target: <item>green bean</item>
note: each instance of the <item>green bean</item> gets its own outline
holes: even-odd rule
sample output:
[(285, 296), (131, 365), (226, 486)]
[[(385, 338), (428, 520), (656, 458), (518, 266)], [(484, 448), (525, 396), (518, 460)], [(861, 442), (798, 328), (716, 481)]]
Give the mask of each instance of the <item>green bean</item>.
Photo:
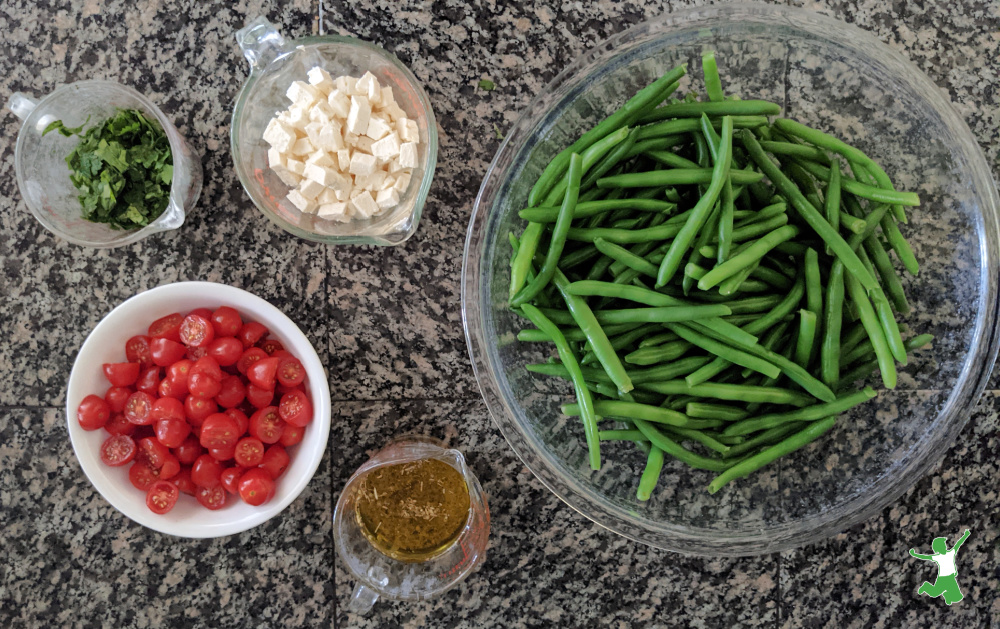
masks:
[[(875, 187), (847, 177), (842, 177), (840, 182), (842, 191), (862, 198), (881, 203), (911, 206), (916, 206), (920, 204), (919, 197), (915, 192), (902, 192)], [(820, 180), (829, 181), (831, 174), (830, 170), (815, 162), (798, 162), (805, 170)]]
[(623, 430), (603, 430), (599, 431), (598, 436), (601, 441), (647, 441), (644, 435), (638, 429), (627, 429)]
[(648, 501), (660, 477), (664, 461), (664, 451), (655, 445), (650, 448), (646, 465), (642, 472), (637, 490), (637, 499), (641, 501)]
[(663, 427), (662, 430), (678, 438), (679, 441), (693, 441), (701, 444), (709, 449), (724, 455), (731, 449), (725, 444), (724, 444), (714, 437), (700, 430), (674, 427)]
[(808, 248), (805, 253), (804, 260), (804, 271), (806, 291), (806, 297), (807, 309), (818, 317), (822, 314), (822, 286), (820, 274), (818, 252), (812, 248)]
[[(605, 137), (599, 140), (579, 154), (581, 159), (580, 176), (581, 182), (584, 175), (609, 152), (615, 147), (623, 143), (630, 134), (630, 129), (626, 127), (610, 133)], [(568, 170), (567, 175), (560, 179), (544, 199), (542, 205), (550, 205), (565, 197), (567, 189), (571, 184)], [(579, 187), (580, 181), (575, 184)]]
[(787, 389), (772, 387), (715, 383), (706, 383), (693, 386), (689, 386), (684, 380), (673, 380), (644, 383), (639, 387), (644, 390), (667, 395), (674, 394), (684, 394), (702, 398), (710, 398), (734, 401), (784, 404), (802, 407), (816, 402), (812, 396)]
[(760, 430), (764, 430), (793, 421), (814, 421), (839, 414), (877, 396), (876, 392), (870, 387), (866, 387), (861, 391), (839, 397), (834, 401), (805, 407), (790, 411), (757, 416), (736, 422), (729, 425), (723, 430), (723, 434), (730, 435), (746, 435)]
[(706, 88), (710, 101), (724, 101), (724, 96), (718, 71), (714, 51), (707, 51), (702, 54), (702, 66)]
[(672, 118), (697, 118), (704, 114), (711, 116), (767, 116), (780, 114), (781, 110), (780, 105), (762, 100), (744, 100), (740, 101), (703, 102), (683, 103), (666, 105), (655, 109), (638, 119), (639, 124), (646, 124)]
[(678, 340), (677, 334), (667, 331), (658, 334), (646, 337), (639, 342), (639, 347), (641, 348), (657, 346), (667, 342)]
[(708, 491), (714, 494), (731, 481), (742, 478), (774, 461), (778, 458), (795, 451), (820, 437), (832, 427), (836, 420), (835, 416), (820, 421), (812, 423), (802, 430), (757, 454), (741, 461), (718, 475), (708, 486)]
[[(698, 251), (699, 247), (707, 243), (711, 237), (717, 233), (717, 226), (719, 218), (720, 208), (717, 204), (711, 211), (703, 226), (702, 226), (695, 239), (688, 257), (689, 263), (697, 264), (702, 261), (702, 257)], [(681, 278), (681, 286), (685, 295), (689, 295), (695, 283), (695, 278), (686, 275)], [(664, 254), (663, 258), (665, 259), (669, 249)], [(664, 259), (660, 259), (661, 266)]]
[(721, 194), (721, 204), (718, 233), (717, 236), (718, 243), (717, 262), (721, 264), (728, 258), (732, 245), (732, 235), (734, 230), (735, 196), (732, 188), (731, 179), (724, 182)]
[(771, 286), (777, 289), (786, 291), (791, 288), (793, 284), (793, 280), (781, 273), (768, 267), (762, 265), (751, 271), (751, 277), (759, 279), (765, 282)]
[(600, 310), (594, 313), (598, 322), (602, 324), (629, 323), (674, 323), (695, 320), (707, 317), (725, 316), (731, 313), (730, 308), (722, 304), (712, 305), (694, 305), (604, 310)]
[[(904, 366), (907, 362), (906, 353), (900, 331), (891, 307), (884, 293), (882, 290), (870, 292), (869, 297), (885, 335), (887, 344), (894, 358)], [(867, 269), (874, 274), (875, 270), (865, 251), (862, 247), (858, 252), (860, 258)]]
[(666, 453), (696, 469), (706, 469), (714, 471), (721, 471), (728, 468), (730, 464), (724, 462), (718, 459), (702, 456), (689, 451), (670, 439), (654, 426), (640, 419), (636, 419), (635, 425), (653, 445)]
[(864, 248), (882, 280), (886, 293), (898, 313), (905, 315), (911, 311), (899, 278), (887, 253), (877, 238), (873, 236), (865, 239), (863, 243)]
[(686, 405), (686, 415), (693, 418), (717, 419), (727, 421), (735, 421), (743, 419), (749, 416), (747, 412), (738, 408), (726, 405), (714, 404), (699, 402), (688, 402)]
[(815, 312), (803, 309), (799, 311), (800, 317), (800, 321), (799, 332), (794, 357), (794, 362), (807, 369), (812, 352), (817, 330), (817, 317)]
[(649, 289), (632, 286), (625, 286), (612, 283), (587, 280), (581, 280), (567, 285), (567, 291), (571, 294), (583, 297), (592, 296), (597, 296), (628, 300), (654, 307), (676, 307), (691, 305), (687, 302)]
[(699, 164), (670, 151), (649, 151), (644, 154), (660, 163), (674, 168), (683, 169), (699, 169)]
[(651, 151), (666, 150), (688, 143), (688, 138), (684, 132), (674, 135), (658, 135), (643, 137), (649, 127), (637, 127), (637, 140), (633, 146), (625, 155), (624, 160), (628, 160), (634, 157), (646, 154)]
[(775, 246), (798, 235), (799, 231), (797, 227), (786, 225), (771, 232), (725, 262), (715, 267), (697, 282), (700, 290), (709, 290), (723, 280), (733, 275), (753, 262), (757, 261), (769, 252)]
[[(667, 223), (653, 227), (635, 230), (631, 230), (607, 228), (570, 228), (567, 237), (571, 240), (587, 242), (592, 242), (598, 238), (602, 238), (606, 241), (621, 244), (630, 244), (653, 241), (662, 241), (673, 237), (680, 232), (683, 224), (667, 222)], [(690, 213), (686, 211), (685, 217)]]
[[(661, 407), (625, 401), (613, 400), (596, 400), (594, 404), (596, 414), (605, 418), (613, 417), (626, 419), (630, 421), (641, 420), (678, 427), (699, 428), (709, 428), (723, 425), (719, 420), (699, 419), (692, 419), (681, 413)], [(563, 414), (570, 416), (576, 416), (580, 414), (580, 408), (578, 404), (566, 404), (561, 407)]]
[(785, 299), (780, 295), (763, 296), (753, 297), (738, 300), (728, 301), (724, 303), (729, 307), (733, 314), (737, 314), (756, 313), (768, 311)]
[(788, 159), (784, 169), (790, 178), (798, 187), (810, 204), (817, 208), (823, 208), (825, 203), (820, 199), (818, 189), (812, 176), (794, 159)]
[(783, 213), (764, 220), (751, 222), (741, 226), (735, 227), (732, 233), (732, 241), (741, 243), (745, 241), (757, 238), (787, 224), (789, 219), (787, 215)]
[(638, 133), (638, 127), (631, 130), (621, 142), (616, 144), (592, 167), (585, 167), (586, 175), (581, 182), (581, 189), (587, 189), (592, 187), (598, 179), (602, 177), (614, 168), (620, 163), (624, 161), (625, 157), (635, 144)]
[(685, 324), (722, 342), (730, 342), (735, 343), (741, 346), (747, 346), (756, 344), (758, 340), (757, 336), (741, 328), (722, 319), (713, 319), (695, 320)]
[(830, 170), (830, 178), (826, 189), (825, 212), (828, 221), (834, 229), (840, 229), (840, 224), (841, 210), (840, 206), (841, 196), (841, 180), (840, 165), (838, 161), (833, 161)]
[[(681, 325), (667, 324), (668, 328), (686, 341), (710, 353), (723, 358), (731, 362), (754, 370), (767, 375), (776, 376), (781, 372), (778, 368), (766, 361), (711, 338), (691, 328)], [(701, 382), (690, 380), (691, 376), (685, 379), (689, 385), (701, 384)]]
[(890, 216), (884, 216), (881, 222), (884, 234), (888, 242), (910, 274), (916, 276), (919, 271), (919, 265), (911, 248), (907, 240), (902, 236), (896, 223)]
[(602, 253), (615, 261), (621, 262), (627, 267), (654, 278), (656, 277), (657, 267), (639, 256), (633, 254), (619, 245), (606, 241), (602, 238), (598, 238), (593, 241), (595, 246)]
[(685, 341), (675, 341), (654, 347), (640, 348), (626, 355), (624, 359), (626, 363), (638, 365), (652, 365), (675, 360), (690, 350), (693, 346)]
[(868, 297), (855, 277), (850, 274), (845, 274), (845, 283), (847, 295), (856, 306), (863, 325), (867, 332), (878, 359), (884, 385), (891, 390), (896, 387), (896, 372), (892, 354), (889, 348), (884, 329), (881, 324)]
[(512, 300), (517, 292), (519, 292), (526, 282), (538, 244), (544, 232), (545, 226), (539, 223), (530, 222), (519, 239), (520, 246), (511, 266), (511, 281), (509, 297)]
[[(583, 331), (576, 327), (571, 314), (567, 311), (561, 311), (544, 308), (539, 308), (546, 316), (559, 325), (572, 325), (572, 328), (560, 328), (561, 332), (569, 342), (585, 342), (587, 338)], [(535, 329), (525, 329), (518, 332), (518, 340), (529, 342), (551, 342), (551, 338), (542, 331)], [(642, 324), (634, 323), (604, 326), (605, 333), (612, 335), (617, 335), (639, 327)]]
[(841, 348), (842, 315), (845, 295), (844, 272), (843, 264), (838, 260), (833, 265), (830, 272), (826, 300), (820, 363), (821, 379), (827, 386), (834, 388), (840, 380), (839, 367)]
[[(669, 213), (676, 209), (676, 204), (665, 201), (650, 199), (608, 199), (577, 203), (573, 218), (587, 218), (614, 210), (623, 209), (642, 212)], [(522, 209), (518, 215), (525, 220), (540, 223), (554, 223), (558, 216), (560, 207), (538, 207)]]
[[(637, 243), (627, 250), (631, 254), (639, 257), (645, 260), (650, 253), (656, 249), (656, 242), (645, 242), (643, 243)], [(610, 270), (613, 275), (618, 275), (628, 267), (620, 261), (615, 260), (611, 263)]]
[[(645, 145), (647, 151), (651, 148), (655, 150), (686, 144), (691, 141), (688, 134), (697, 132), (701, 126), (697, 116), (691, 117), (646, 124), (639, 128), (638, 141), (632, 152), (638, 155), (645, 151), (635, 152), (637, 148), (645, 142), (652, 142), (659, 139), (672, 139), (669, 144), (665, 142), (659, 145)], [(767, 117), (763, 116), (747, 115), (749, 116), (731, 116), (734, 128), (755, 128), (768, 123)], [(712, 120), (713, 128), (721, 128), (721, 119), (717, 118)]]
[(769, 153), (780, 156), (785, 156), (814, 161), (828, 166), (832, 161), (828, 155), (821, 149), (806, 145), (777, 141), (761, 141), (762, 148)]
[[(673, 379), (687, 374), (709, 361), (709, 357), (698, 356), (681, 359), (666, 365), (644, 369), (629, 369), (628, 373), (634, 384)], [(527, 370), (539, 374), (570, 379), (569, 371), (562, 365), (558, 363), (527, 364)], [(599, 367), (580, 367), (586, 381), (610, 384), (611, 380), (603, 369)]]
[(698, 280), (705, 276), (708, 272), (708, 270), (694, 263), (690, 262), (684, 266), (684, 275)]
[[(672, 168), (672, 169), (618, 174), (604, 177), (598, 180), (597, 184), (599, 188), (611, 189), (616, 188), (642, 188), (683, 185), (710, 184), (713, 180), (713, 169), (707, 168)], [(764, 177), (759, 173), (748, 170), (732, 170), (730, 173), (732, 184), (745, 184), (759, 181)]]
[(757, 345), (758, 346), (746, 346), (742, 348), (749, 353), (764, 359), (775, 365), (790, 379), (816, 398), (826, 401), (831, 401), (836, 398), (830, 388), (825, 385), (813, 376), (804, 368), (781, 355)]
[(734, 226), (738, 228), (744, 227), (748, 225), (786, 213), (788, 205), (784, 202), (778, 202), (762, 208), (758, 211), (752, 213)]
[[(755, 450), (761, 446), (769, 446), (776, 443), (791, 433), (796, 432), (809, 425), (809, 422), (789, 422), (759, 433), (749, 438), (747, 438), (741, 443), (732, 445), (729, 451), (724, 458), (733, 458), (743, 455), (748, 452)], [(727, 438), (732, 438), (736, 436), (730, 436)]]

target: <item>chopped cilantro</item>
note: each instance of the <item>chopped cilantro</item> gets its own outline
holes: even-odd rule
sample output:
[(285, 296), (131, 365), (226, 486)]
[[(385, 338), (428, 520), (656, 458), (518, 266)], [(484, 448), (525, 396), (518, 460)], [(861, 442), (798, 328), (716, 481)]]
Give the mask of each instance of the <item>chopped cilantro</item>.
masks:
[(496, 124), (494, 122), (493, 127), (494, 132), (497, 140), (502, 140), (504, 139), (504, 135), (500, 130)]
[(494, 90), (496, 86), (494, 82), (488, 79), (483, 79), (479, 81), (478, 86), (481, 89), (485, 91), (490, 91)]
[(60, 120), (47, 125), (43, 135), (55, 130), (67, 137), (78, 135), (82, 140), (65, 159), (72, 172), (70, 179), (79, 192), (83, 218), (92, 222), (107, 223), (113, 229), (128, 229), (145, 226), (160, 216), (168, 204), (173, 168), (169, 142), (161, 127), (136, 110), (120, 110), (115, 116), (81, 133), (86, 124), (73, 128), (66, 127)]

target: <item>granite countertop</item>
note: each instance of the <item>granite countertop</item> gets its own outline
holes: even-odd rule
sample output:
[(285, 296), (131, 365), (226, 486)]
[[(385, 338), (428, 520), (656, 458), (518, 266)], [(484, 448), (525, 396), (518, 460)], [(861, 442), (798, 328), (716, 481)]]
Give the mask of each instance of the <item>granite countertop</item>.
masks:
[[(182, 228), (115, 250), (88, 250), (57, 240), (31, 218), (17, 192), (12, 162), (19, 122), (6, 110), (0, 117), (0, 296), (0, 527), (0, 624), (12, 627), (635, 627), (639, 626), (754, 627), (1000, 627), (999, 386), (996, 375), (962, 435), (939, 465), (889, 509), (833, 538), (809, 547), (752, 558), (702, 559), (653, 550), (601, 529), (557, 500), (519, 462), (491, 422), (470, 369), (458, 307), (462, 247), (473, 199), (498, 142), (493, 128), (507, 129), (529, 98), (575, 56), (628, 25), (694, 1), (504, 2), (470, 0), (258, 0), (247, 13), (240, 3), (192, 0), (40, 0), (34, 4), (0, 0), (0, 95), (47, 93), (60, 83), (103, 77), (132, 85), (160, 104), (203, 157), (205, 184), (201, 200)], [(334, 415), (328, 450), (313, 482), (282, 515), (248, 532), (217, 540), (178, 540), (127, 521), (95, 492), (74, 459), (64, 427), (65, 384), (76, 349), (103, 315), (137, 291), (179, 280), (210, 280), (248, 289), (281, 307), (311, 338), (331, 374)], [(232, 34), (259, 13), (293, 37), (318, 32), (351, 34), (377, 42), (400, 57), (425, 85), (440, 122), (439, 169), (417, 234), (402, 247), (317, 247), (283, 233), (254, 210), (233, 173), (228, 147), (229, 110), (247, 71)], [(334, 556), (331, 509), (348, 475), (392, 434), (424, 431), (463, 447), (490, 497), (493, 530), (488, 561), (469, 581), (436, 601), (418, 604), (381, 603), (366, 619), (345, 612), (352, 584)], [(792, 1), (863, 26), (911, 59), (951, 96), (998, 173), (1000, 127), (995, 94), (1000, 84), (1000, 8), (988, 0)], [(906, 558), (907, 549), (942, 532), (967, 529), (974, 531), (960, 558), (964, 602), (951, 608), (914, 592), (933, 569)], [(491, 93), (475, 88), (484, 77), (497, 83)]]

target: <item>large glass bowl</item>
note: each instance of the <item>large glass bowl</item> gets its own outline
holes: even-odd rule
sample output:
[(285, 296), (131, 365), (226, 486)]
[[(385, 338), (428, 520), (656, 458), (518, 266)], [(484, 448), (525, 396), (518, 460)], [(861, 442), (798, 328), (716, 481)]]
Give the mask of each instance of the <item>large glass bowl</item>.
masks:
[[(998, 197), (988, 167), (975, 140), (942, 91), (910, 63), (863, 30), (807, 11), (774, 6), (730, 5), (680, 11), (637, 26), (605, 42), (570, 65), (528, 107), (499, 150), (482, 184), (468, 231), (463, 272), (463, 317), (475, 371), (491, 414), (518, 455), (542, 482), (577, 511), (615, 532), (653, 546), (695, 555), (746, 555), (770, 552), (820, 540), (869, 517), (896, 499), (939, 460), (962, 428), (987, 381), (997, 350)], [(701, 89), (700, 56), (704, 49), (715, 49), (727, 93), (782, 102), (786, 115), (844, 138), (879, 160), (901, 188), (919, 191), (923, 202), (903, 228), (923, 266), (920, 275), (903, 279), (914, 311), (906, 320), (912, 330), (936, 335), (933, 349), (921, 351), (901, 373), (899, 387), (844, 416), (823, 439), (710, 496), (705, 489), (713, 474), (669, 461), (651, 501), (642, 504), (634, 497), (644, 458), (630, 443), (604, 444), (602, 471), (590, 472), (581, 425), (557, 409), (573, 395), (567, 383), (527, 372), (523, 365), (548, 357), (550, 348), (515, 341), (523, 322), (505, 307), (509, 280), (509, 230), (519, 234), (524, 225), (517, 216), (534, 181), (550, 158), (644, 85), (680, 63), (689, 63), (688, 86)]]

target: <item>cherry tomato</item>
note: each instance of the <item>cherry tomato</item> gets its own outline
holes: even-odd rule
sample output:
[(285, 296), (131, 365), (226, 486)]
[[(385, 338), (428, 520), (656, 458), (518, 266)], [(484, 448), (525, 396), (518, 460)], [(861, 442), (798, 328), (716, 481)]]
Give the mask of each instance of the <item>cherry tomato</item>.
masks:
[(188, 315), (194, 315), (199, 316), (208, 320), (212, 314), (212, 310), (202, 307), (204, 308), (197, 308), (189, 312)]
[(180, 492), (190, 495), (195, 495), (197, 487), (193, 482), (191, 478), (191, 472), (189, 467), (182, 467), (180, 471), (171, 480), (178, 488)]
[(273, 480), (264, 469), (258, 467), (247, 470), (240, 478), (238, 485), (239, 494), (245, 503), (255, 506), (258, 506), (270, 500), (274, 493), (275, 485)]
[(160, 479), (169, 479), (174, 477), (181, 469), (180, 463), (176, 456), (168, 452), (165, 458), (162, 466), (159, 470)]
[(218, 485), (220, 481), (220, 477), (223, 468), (219, 462), (208, 454), (202, 454), (193, 464), (191, 470), (191, 478), (194, 483), (201, 487), (212, 487)]
[(152, 396), (158, 395), (158, 387), (160, 380), (160, 368), (157, 366), (151, 366), (141, 373), (135, 388), (140, 391)]
[(135, 460), (129, 470), (129, 479), (133, 486), (140, 490), (145, 491), (154, 483), (159, 480), (159, 474), (157, 470), (153, 468), (144, 460)]
[(228, 366), (236, 364), (244, 352), (241, 342), (234, 338), (230, 337), (222, 337), (214, 340), (208, 348), (208, 356), (212, 357), (222, 366)]
[(189, 347), (185, 355), (188, 360), (196, 361), (208, 355), (208, 347)]
[(264, 457), (264, 445), (260, 440), (252, 437), (244, 437), (237, 443), (234, 455), (234, 459), (237, 464), (244, 467), (253, 467), (259, 465)]
[(304, 436), (304, 428), (287, 424), (279, 441), (282, 446), (289, 447), (293, 446), (301, 442)]
[(190, 425), (182, 419), (163, 419), (155, 422), (155, 430), (156, 436), (160, 443), (170, 448), (174, 448), (180, 446), (192, 431)]
[(126, 343), (125, 348), (126, 361), (139, 363), (143, 365), (148, 365), (152, 364), (152, 359), (150, 345), (151, 338), (143, 334), (131, 337)]
[(112, 413), (121, 413), (124, 409), (126, 401), (133, 391), (132, 388), (112, 386), (106, 391), (104, 399), (107, 403)]
[(259, 466), (266, 470), (272, 479), (277, 480), (286, 470), (290, 462), (290, 458), (283, 446), (276, 444), (268, 447)]
[(260, 409), (251, 416), (249, 426), (249, 432), (251, 436), (255, 437), (266, 444), (274, 444), (279, 440), (285, 427), (285, 422), (280, 418), (277, 407), (271, 406)]
[(174, 420), (185, 421), (186, 417), (183, 403), (176, 399), (172, 398), (159, 398), (153, 403), (151, 411), (152, 421), (169, 420)]
[(289, 387), (294, 387), (300, 385), (305, 379), (306, 374), (304, 367), (298, 359), (292, 357), (280, 359), (276, 375), (279, 384)]
[(122, 413), (113, 414), (113, 415), (104, 427), (110, 434), (115, 435), (121, 434), (130, 436), (135, 433), (137, 426), (128, 421)]
[(267, 335), (268, 331), (266, 327), (262, 324), (257, 322), (246, 322), (240, 329), (236, 336), (242, 342), (244, 349), (248, 349), (256, 344)]
[(224, 375), (218, 362), (212, 356), (205, 356), (194, 363), (191, 368), (189, 377), (196, 375), (204, 375), (216, 380), (221, 380)]
[(195, 494), (199, 503), (203, 506), (211, 510), (218, 510), (225, 506), (227, 494), (224, 488), (219, 484), (211, 488), (205, 487), (199, 487)]
[(179, 313), (172, 313), (153, 322), (148, 329), (148, 335), (154, 339), (159, 338), (165, 338), (176, 342), (180, 342), (180, 327), (184, 317)]
[(152, 410), (156, 400), (150, 395), (142, 391), (137, 391), (130, 395), (126, 402), (124, 413), (125, 417), (132, 423), (138, 425), (149, 425), (153, 423), (154, 419), (152, 415)]
[(232, 408), (239, 405), (245, 399), (246, 393), (246, 389), (240, 377), (238, 376), (226, 376), (221, 383), (219, 392), (215, 396), (217, 403), (224, 408)]
[(180, 326), (179, 332), (181, 342), (190, 347), (205, 347), (211, 343), (216, 336), (211, 321), (196, 314), (189, 314), (183, 320)]
[(313, 410), (311, 402), (308, 396), (303, 391), (292, 391), (284, 395), (281, 399), (279, 406), (279, 414), (282, 420), (291, 425), (302, 427), (306, 426), (313, 418)]
[(146, 500), (147, 507), (156, 514), (164, 514), (170, 511), (175, 505), (179, 497), (179, 491), (178, 486), (171, 482), (163, 480), (158, 480), (149, 487)]
[(103, 363), (103, 370), (106, 377), (113, 386), (120, 387), (128, 387), (136, 383), (140, 372), (140, 364), (136, 362), (125, 362), (123, 363)]
[(241, 435), (246, 434), (249, 423), (249, 417), (242, 411), (235, 408), (225, 409), (224, 413), (232, 418), (236, 421), (238, 428), (237, 432)]
[(140, 459), (146, 462), (154, 469), (160, 470), (168, 458), (173, 456), (167, 447), (162, 444), (154, 437), (145, 437), (138, 440), (138, 455)]
[(187, 351), (184, 345), (174, 340), (163, 338), (154, 338), (150, 344), (152, 359), (155, 364), (164, 367), (168, 366), (175, 362), (184, 358)]
[(182, 379), (167, 377), (160, 381), (158, 388), (158, 392), (161, 398), (174, 398), (178, 400), (183, 400), (189, 393), (186, 379)]
[(276, 377), (277, 369), (281, 359), (270, 357), (258, 360), (248, 368), (246, 375), (251, 384), (262, 389), (273, 390), (276, 384)]
[(221, 381), (203, 373), (192, 373), (188, 379), (188, 387), (190, 395), (204, 399), (210, 399), (215, 397), (221, 390)]
[(260, 341), (259, 347), (265, 351), (269, 355), (273, 355), (277, 351), (285, 349), (281, 342), (276, 339), (272, 339), (268, 338), (261, 342)]
[(212, 448), (207, 451), (215, 460), (222, 462), (230, 461), (234, 458), (235, 452), (235, 444), (222, 448)]
[(199, 398), (190, 394), (184, 401), (186, 415), (191, 425), (197, 427), (201, 427), (204, 420), (211, 415), (218, 412), (218, 407), (214, 400)]
[(134, 459), (136, 452), (136, 445), (132, 438), (126, 435), (119, 434), (111, 436), (102, 443), (100, 456), (103, 463), (110, 466), (121, 466), (130, 462)]
[(238, 494), (238, 482), (243, 472), (243, 468), (236, 466), (225, 469), (220, 476), (220, 482), (227, 492), (234, 494)]
[(217, 337), (233, 337), (238, 334), (243, 324), (242, 319), (238, 311), (228, 306), (222, 306), (213, 313), (210, 318)]
[(252, 347), (243, 352), (243, 353), (236, 365), (240, 374), (245, 374), (253, 364), (260, 360), (268, 357), (265, 351), (256, 347)]
[(247, 385), (245, 394), (247, 399), (253, 407), (258, 409), (270, 406), (274, 398), (274, 391), (260, 388), (253, 385), (253, 384)]
[(166, 377), (186, 381), (195, 362), (185, 358), (183, 358), (174, 362), (167, 367), (166, 373)]
[(287, 358), (295, 358), (292, 354), (286, 350), (280, 349), (274, 352), (269, 356), (282, 359)]
[(173, 453), (183, 465), (190, 465), (194, 463), (198, 457), (205, 453), (196, 436), (190, 435), (185, 438), (181, 444), (174, 448)]
[(203, 447), (210, 448), (228, 448), (236, 444), (240, 437), (236, 421), (229, 416), (222, 413), (215, 413), (204, 420), (200, 436), (200, 442)]

